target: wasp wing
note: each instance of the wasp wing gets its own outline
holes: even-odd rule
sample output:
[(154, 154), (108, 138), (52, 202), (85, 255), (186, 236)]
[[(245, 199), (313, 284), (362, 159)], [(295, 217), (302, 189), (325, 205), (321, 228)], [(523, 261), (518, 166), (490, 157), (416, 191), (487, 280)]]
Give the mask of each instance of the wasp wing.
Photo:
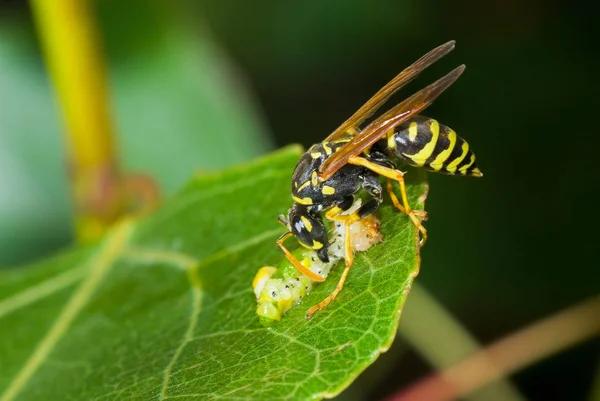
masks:
[(392, 129), (420, 112), (430, 105), (435, 99), (453, 83), (457, 80), (464, 70), (465, 66), (461, 65), (443, 77), (406, 99), (372, 122), (363, 130), (350, 141), (344, 145), (321, 165), (319, 176), (320, 180), (325, 180), (329, 178), (342, 167), (347, 164), (350, 157), (359, 155), (375, 143)]
[(434, 63), (454, 49), (455, 41), (450, 41), (432, 50), (423, 56), (411, 65), (402, 71), (393, 79), (382, 88), (357, 111), (331, 134), (324, 141), (333, 141), (347, 132), (351, 132), (366, 119), (368, 118), (381, 106), (397, 91), (411, 81), (422, 71)]

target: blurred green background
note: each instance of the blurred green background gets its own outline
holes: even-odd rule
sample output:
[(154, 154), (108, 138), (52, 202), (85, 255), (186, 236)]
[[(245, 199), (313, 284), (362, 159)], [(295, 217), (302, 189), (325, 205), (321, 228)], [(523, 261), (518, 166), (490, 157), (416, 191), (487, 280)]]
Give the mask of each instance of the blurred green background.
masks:
[[(393, 100), (426, 85), (460, 63), (468, 65), (465, 75), (425, 113), (454, 128), (471, 143), (485, 178), (476, 180), (430, 174), (428, 239), (419, 280), (484, 344), (528, 323), (600, 292), (600, 272), (596, 250), (599, 224), (597, 208), (599, 130), (594, 120), (599, 104), (600, 39), (593, 4), (553, 1), (393, 0), (328, 2), (315, 0), (300, 2), (206, 0), (202, 2), (157, 0), (97, 0), (97, 8), (108, 64), (112, 105), (123, 163), (129, 170), (153, 173), (167, 194), (172, 193), (196, 171), (219, 169), (295, 141), (307, 146), (324, 138), (394, 75), (425, 52), (453, 38), (458, 48)], [(43, 66), (27, 1), (0, 0), (0, 266), (23, 264), (61, 249), (71, 243), (68, 190), (64, 170), (62, 128), (51, 88)], [(514, 382), (530, 400), (583, 400), (588, 395), (597, 367), (600, 348), (597, 341), (587, 343), (517, 374)], [(430, 368), (411, 351), (393, 372), (382, 376), (366, 393), (369, 399), (387, 395), (428, 372)]]

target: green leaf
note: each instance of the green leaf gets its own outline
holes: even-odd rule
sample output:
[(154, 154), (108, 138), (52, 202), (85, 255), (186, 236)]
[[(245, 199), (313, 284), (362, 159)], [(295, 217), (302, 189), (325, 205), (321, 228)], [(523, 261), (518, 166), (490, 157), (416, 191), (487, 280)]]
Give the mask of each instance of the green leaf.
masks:
[[(263, 329), (255, 313), (256, 303), (250, 283), (260, 266), (277, 264), (283, 257), (273, 242), (283, 230), (275, 219), (290, 206), (290, 175), (301, 152), (298, 147), (290, 147), (259, 160), (219, 173), (199, 176), (153, 214), (140, 221), (125, 221), (114, 228), (100, 245), (76, 250), (28, 268), (1, 271), (0, 282), (0, 400), (59, 399), (63, 400), (201, 398), (315, 399), (337, 395), (383, 352), (388, 349), (396, 333), (400, 312), (419, 265), (415, 228), (405, 215), (396, 211), (387, 199), (380, 211), (384, 241), (363, 254), (358, 254), (344, 290), (331, 305), (307, 321), (306, 309), (323, 299), (335, 286), (342, 270), (340, 265), (298, 305), (292, 308), (277, 325)], [(412, 204), (421, 208), (428, 187), (422, 180), (408, 186)]]

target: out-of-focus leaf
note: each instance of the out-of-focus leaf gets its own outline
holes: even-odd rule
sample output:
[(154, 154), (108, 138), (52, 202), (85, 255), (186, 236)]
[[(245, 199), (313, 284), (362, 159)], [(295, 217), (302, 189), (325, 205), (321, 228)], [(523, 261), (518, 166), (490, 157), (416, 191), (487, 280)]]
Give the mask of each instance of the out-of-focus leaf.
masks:
[[(257, 269), (266, 264), (274, 265), (283, 258), (273, 242), (283, 230), (274, 218), (290, 206), (289, 191), (291, 172), (301, 152), (295, 146), (245, 165), (216, 174), (200, 176), (145, 220), (121, 223), (97, 247), (75, 251), (29, 268), (4, 271), (0, 277), (0, 325), (10, 328), (0, 338), (0, 400), (80, 399), (84, 400), (194, 398), (314, 399), (332, 396), (343, 390), (392, 343), (406, 297), (419, 265), (416, 232), (409, 219), (386, 202), (381, 210), (383, 242), (357, 257), (344, 290), (331, 305), (307, 322), (305, 310), (325, 297), (335, 286), (342, 270), (340, 265), (298, 305), (292, 308), (279, 323), (268, 329), (259, 324), (251, 281)], [(421, 208), (427, 188), (422, 180), (408, 186), (412, 204)]]
[(120, 52), (118, 38), (107, 36), (107, 45), (114, 55), (111, 74), (118, 130), (122, 140), (122, 148), (127, 166), (133, 170), (140, 170), (151, 173), (168, 193), (180, 188), (192, 172), (198, 170), (215, 171), (237, 162), (264, 154), (271, 146), (257, 108), (225, 55), (215, 44), (200, 16), (191, 17), (182, 15), (188, 9), (165, 0), (139, 1), (129, 2), (107, 1), (104, 14), (111, 12), (103, 21), (111, 26), (122, 25), (140, 9), (146, 10), (147, 18), (135, 23), (137, 31), (133, 36), (143, 41), (145, 32), (155, 32), (150, 46), (131, 56)]
[(51, 97), (49, 86), (41, 71), (38, 59), (31, 54), (20, 30), (10, 25), (0, 25), (0, 266), (22, 260), (28, 256), (50, 249), (68, 238), (68, 190), (61, 146), (61, 138), (59, 116)]
[[(138, 5), (135, 22), (128, 28), (127, 7), (122, 2), (101, 2), (101, 10), (114, 18), (102, 18), (102, 31), (107, 34), (107, 47), (114, 60), (107, 60), (111, 86), (110, 93), (120, 153), (126, 169), (151, 174), (167, 194), (182, 186), (191, 173), (198, 170), (215, 170), (262, 154), (270, 148), (268, 137), (252, 101), (227, 60), (203, 28), (194, 29), (180, 16), (186, 11), (171, 2), (155, 1)], [(0, 26), (0, 266), (22, 261), (67, 241), (70, 235), (68, 189), (64, 159), (66, 145), (62, 143), (60, 115), (39, 56), (32, 44), (29, 22), (15, 17), (13, 22)], [(109, 33), (114, 31), (125, 38), (122, 52)], [(128, 29), (141, 30), (134, 35), (128, 35)], [(130, 36), (143, 43), (135, 47)], [(172, 18), (161, 18), (168, 13)], [(154, 32), (146, 35), (139, 32)]]

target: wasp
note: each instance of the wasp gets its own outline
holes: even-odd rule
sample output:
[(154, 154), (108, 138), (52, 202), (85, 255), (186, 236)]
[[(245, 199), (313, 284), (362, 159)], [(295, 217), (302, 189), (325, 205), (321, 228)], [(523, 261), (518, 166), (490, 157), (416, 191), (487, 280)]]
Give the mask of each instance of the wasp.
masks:
[[(380, 177), (386, 178), (386, 188), (394, 206), (409, 217), (420, 233), (420, 246), (427, 240), (427, 232), (422, 223), (427, 217), (424, 211), (414, 210), (409, 206), (403, 172), (396, 167), (398, 162), (440, 173), (476, 177), (482, 176), (468, 143), (457, 135), (455, 131), (433, 119), (418, 115), (444, 91), (458, 79), (465, 69), (463, 64), (438, 80), (399, 103), (361, 129), (361, 125), (397, 91), (415, 78), (418, 74), (454, 49), (455, 41), (450, 41), (430, 51), (401, 72), (381, 89), (356, 112), (321, 143), (314, 144), (299, 160), (292, 175), (292, 198), (294, 202), (287, 217), (280, 215), (278, 220), (289, 229), (276, 242), (287, 258), (301, 273), (318, 282), (323, 282), (324, 278), (305, 267), (284, 245), (284, 241), (291, 236), (295, 237), (302, 246), (314, 250), (321, 261), (328, 263), (328, 238), (322, 215), (330, 221), (344, 223), (346, 232), (344, 245), (345, 269), (336, 287), (330, 295), (321, 302), (308, 310), (308, 318), (331, 303), (342, 289), (353, 261), (353, 251), (349, 233), (351, 224), (375, 212), (383, 201), (383, 190)], [(359, 209), (349, 215), (342, 213), (353, 205), (356, 193), (362, 189), (367, 193), (368, 199)], [(393, 182), (397, 183), (400, 194), (399, 198), (394, 191)]]

